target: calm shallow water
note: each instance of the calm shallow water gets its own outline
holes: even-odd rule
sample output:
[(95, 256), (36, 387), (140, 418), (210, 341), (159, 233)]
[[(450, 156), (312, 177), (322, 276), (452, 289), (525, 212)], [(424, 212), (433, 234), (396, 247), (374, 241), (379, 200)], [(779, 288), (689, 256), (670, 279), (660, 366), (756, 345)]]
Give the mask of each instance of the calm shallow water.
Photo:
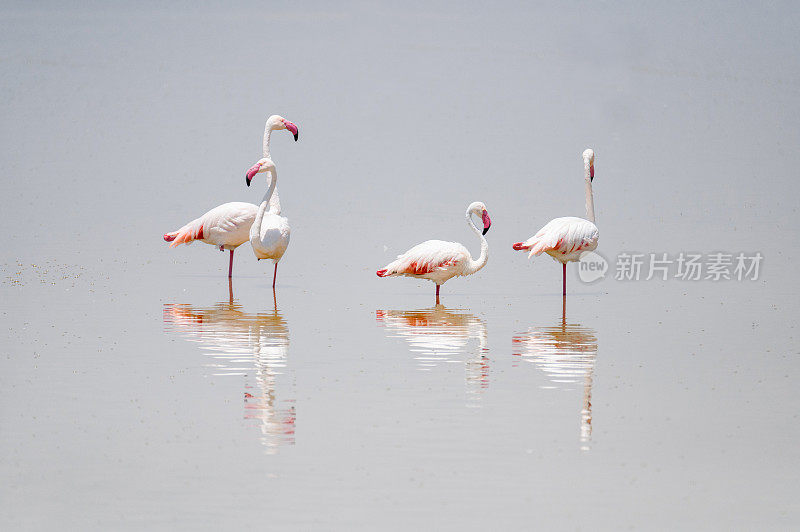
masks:
[(288, 364), (289, 342), (289, 326), (275, 305), (273, 311), (250, 314), (243, 311), (243, 307), (233, 300), (232, 281), (229, 285), (229, 300), (208, 307), (200, 308), (185, 304), (164, 304), (164, 320), (167, 331), (177, 333), (189, 341), (197, 344), (209, 361), (202, 366), (208, 371), (207, 377), (229, 376), (239, 381), (244, 380), (244, 418), (254, 420), (263, 435), (262, 442), (269, 454), (275, 454), (280, 444), (294, 444), (296, 410), (295, 406), (294, 377)]
[[(709, 3), (686, 12), (667, 7), (499, 7), (458, 12), (433, 7), (312, 9), (90, 10), (32, 11), (21, 5), (4, 11), (2, 142), (6, 244), (0, 252), (2, 339), (0, 387), (0, 516), (10, 529), (225, 529), (248, 526), (284, 530), (616, 528), (791, 529), (800, 517), (795, 494), (798, 460), (797, 241), (798, 80), (796, 8), (723, 9)], [(765, 258), (758, 281), (615, 281), (613, 267), (602, 282), (582, 284), (571, 266), (566, 307), (562, 308), (559, 266), (547, 257), (529, 261), (509, 247), (555, 216), (583, 214), (582, 151), (588, 145), (597, 151), (595, 190), (601, 253), (612, 262), (620, 252), (761, 252)], [(232, 284), (226, 280), (227, 257), (202, 244), (169, 250), (159, 236), (223, 201), (258, 201), (267, 183), (245, 188), (241, 174), (259, 157), (263, 121), (276, 112), (300, 125), (300, 142), (276, 133), (271, 151), (281, 171), (281, 200), (294, 232), (272, 298), (270, 265), (254, 261), (249, 247), (237, 250)], [(475, 199), (485, 202), (492, 216), (489, 264), (479, 274), (445, 284), (437, 307), (431, 283), (375, 277), (375, 270), (415, 243), (428, 238), (456, 239), (478, 254), (478, 241), (463, 223), (463, 210)]]

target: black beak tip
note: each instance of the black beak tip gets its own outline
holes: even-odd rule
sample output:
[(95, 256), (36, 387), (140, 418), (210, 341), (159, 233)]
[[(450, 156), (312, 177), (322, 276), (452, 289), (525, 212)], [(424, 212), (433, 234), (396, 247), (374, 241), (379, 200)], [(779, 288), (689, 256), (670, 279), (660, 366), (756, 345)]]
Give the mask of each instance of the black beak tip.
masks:
[(490, 227), (489, 225), (489, 227), (485, 227), (483, 230), (482, 234), (484, 235), (489, 231)]
[(295, 143), (297, 140), (298, 142), (299, 134), (299, 133), (295, 133), (294, 136)]
[(246, 185), (249, 187), (251, 183), (251, 181), (246, 175)]

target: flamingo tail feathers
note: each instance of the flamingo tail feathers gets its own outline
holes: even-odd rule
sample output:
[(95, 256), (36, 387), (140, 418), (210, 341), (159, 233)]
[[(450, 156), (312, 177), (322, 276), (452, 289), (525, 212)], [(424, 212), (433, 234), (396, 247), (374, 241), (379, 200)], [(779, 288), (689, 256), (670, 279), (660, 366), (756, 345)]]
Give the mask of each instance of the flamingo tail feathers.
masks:
[(557, 247), (540, 240), (535, 242), (531, 245), (530, 250), (528, 257), (538, 256), (540, 254), (555, 247)]
[(170, 246), (171, 248), (182, 244), (189, 244), (195, 240), (202, 240), (204, 237), (204, 230), (202, 222), (199, 220), (194, 220), (176, 231), (170, 233), (166, 233), (163, 237), (166, 242), (171, 242)]
[(534, 238), (526, 242), (518, 242), (512, 245), (514, 250), (521, 251), (529, 251), (528, 257), (537, 256), (546, 251), (555, 247), (557, 247), (542, 239), (538, 239)]

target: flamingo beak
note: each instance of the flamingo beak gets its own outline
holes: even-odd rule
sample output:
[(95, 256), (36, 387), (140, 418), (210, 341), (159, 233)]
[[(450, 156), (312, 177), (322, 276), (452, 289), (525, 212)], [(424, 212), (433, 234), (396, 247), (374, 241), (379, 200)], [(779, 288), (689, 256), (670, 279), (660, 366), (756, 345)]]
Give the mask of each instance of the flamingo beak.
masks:
[(488, 211), (484, 210), (482, 214), (482, 218), (484, 226), (484, 228), (482, 234), (484, 235), (487, 233), (491, 226), (491, 220), (489, 216)]
[(288, 121), (288, 120), (283, 122), (286, 128), (287, 129), (293, 134), (295, 142), (296, 140), (297, 142), (299, 135), (299, 131), (298, 127), (294, 123)]
[(590, 165), (589, 169), (590, 171), (590, 182), (592, 182), (594, 177), (594, 168), (593, 161)]
[(258, 163), (257, 163), (248, 170), (246, 174), (246, 183), (248, 187), (250, 186), (252, 178), (257, 174), (262, 164)]

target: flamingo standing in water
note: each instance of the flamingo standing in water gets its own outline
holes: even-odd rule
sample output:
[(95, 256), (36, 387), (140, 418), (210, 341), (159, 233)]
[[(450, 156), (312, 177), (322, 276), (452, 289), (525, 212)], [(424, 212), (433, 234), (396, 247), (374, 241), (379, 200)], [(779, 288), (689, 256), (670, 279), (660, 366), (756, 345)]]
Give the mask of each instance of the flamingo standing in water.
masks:
[[(491, 220), (484, 204), (480, 202), (474, 202), (467, 207), (466, 216), (467, 222), (471, 229), (478, 235), (481, 245), (481, 251), (478, 260), (473, 260), (467, 248), (459, 243), (436, 240), (429, 240), (415, 246), (404, 253), (384, 268), (376, 272), (379, 277), (398, 276), (406, 276), (432, 280), (436, 285), (436, 303), (439, 304), (440, 286), (452, 277), (470, 275), (475, 273), (484, 267), (488, 259), (488, 244), (484, 236), (488, 231), (491, 225)], [(472, 219), (472, 214), (481, 217), (483, 224), (483, 231), (478, 230)]]
[(270, 172), (271, 176), (269, 187), (259, 207), (255, 220), (249, 231), (249, 239), (255, 255), (258, 260), (265, 259), (272, 259), (274, 263), (274, 270), (272, 287), (274, 292), (275, 287), (278, 263), (288, 247), (290, 236), (290, 228), (286, 217), (281, 216), (281, 205), (276, 187), (277, 177), (275, 166), (270, 157), (270, 136), (272, 131), (278, 129), (287, 129), (292, 132), (296, 142), (299, 134), (297, 126), (277, 115), (268, 117), (265, 127), (263, 145), (263, 157), (246, 172), (246, 183), (249, 188), (252, 178), (258, 173)]
[[(230, 202), (215, 207), (200, 217), (183, 226), (179, 230), (167, 233), (163, 236), (164, 240), (171, 243), (170, 248), (182, 244), (189, 244), (196, 240), (219, 247), (220, 251), (230, 250), (228, 278), (232, 278), (233, 256), (236, 247), (250, 240), (250, 229), (257, 217), (258, 206), (250, 203), (240, 202)], [(296, 142), (298, 135), (298, 129), (296, 125), (277, 115), (273, 115), (268, 118), (265, 128), (264, 143), (265, 158), (269, 156), (269, 145), (271, 131), (276, 130), (287, 129), (293, 134)]]
[(592, 183), (594, 176), (594, 153), (592, 149), (586, 149), (583, 153), (585, 172), (585, 186), (587, 219), (575, 217), (562, 217), (551, 220), (531, 238), (526, 241), (513, 244), (513, 250), (530, 250), (529, 257), (545, 252), (562, 264), (562, 295), (566, 296), (566, 263), (572, 261), (578, 261), (582, 253), (596, 249), (599, 237), (599, 231), (595, 224), (595, 219), (592, 189)]
[(274, 292), (275, 287), (278, 263), (287, 249), (290, 238), (290, 230), (288, 219), (280, 215), (280, 204), (276, 197), (276, 191), (277, 173), (273, 162), (267, 158), (263, 158), (246, 172), (246, 182), (249, 187), (253, 177), (258, 173), (268, 172), (271, 176), (268, 188), (259, 207), (255, 220), (250, 229), (249, 237), (254, 253), (258, 260), (267, 259), (272, 259), (274, 263), (274, 269), (272, 287)]

